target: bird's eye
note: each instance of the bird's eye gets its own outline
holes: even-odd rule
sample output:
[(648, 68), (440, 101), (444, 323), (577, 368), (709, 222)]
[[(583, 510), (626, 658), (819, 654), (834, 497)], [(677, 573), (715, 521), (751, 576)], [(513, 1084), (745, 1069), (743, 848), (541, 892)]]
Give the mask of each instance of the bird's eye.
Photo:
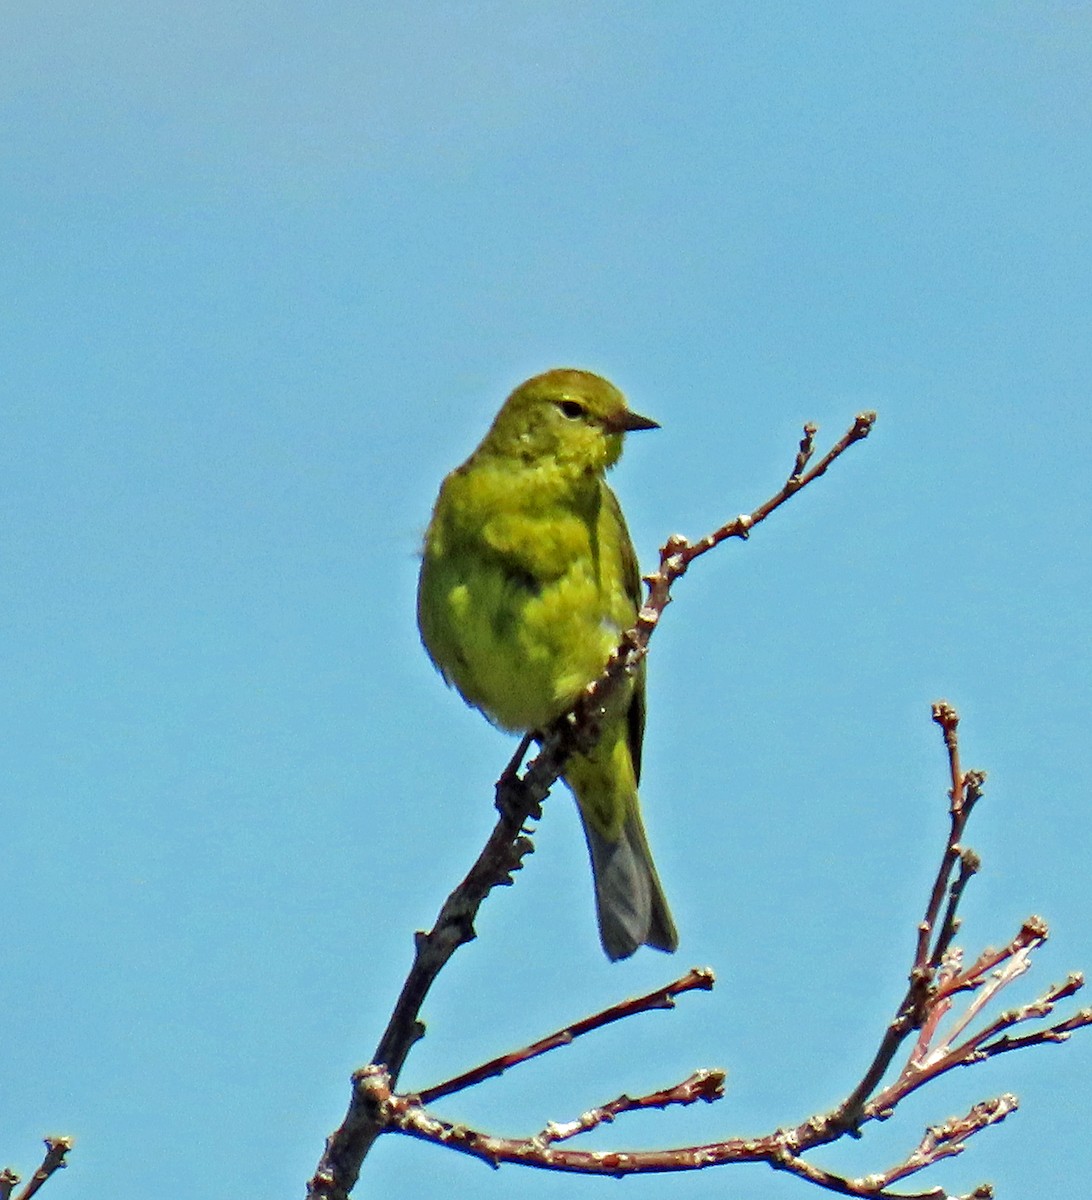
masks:
[(558, 407), (564, 416), (570, 419), (577, 419), (585, 414), (585, 409), (583, 405), (578, 402), (571, 400), (562, 400), (557, 402)]

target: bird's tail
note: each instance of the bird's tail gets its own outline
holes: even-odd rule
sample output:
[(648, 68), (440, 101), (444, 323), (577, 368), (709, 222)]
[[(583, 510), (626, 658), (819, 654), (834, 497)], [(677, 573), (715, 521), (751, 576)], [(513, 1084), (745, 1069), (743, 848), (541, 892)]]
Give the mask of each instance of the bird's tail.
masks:
[(597, 914), (602, 945), (610, 960), (626, 958), (643, 944), (668, 952), (676, 951), (678, 936), (651, 855), (635, 795), (618, 838), (612, 839), (599, 832), (581, 811), (594, 879)]

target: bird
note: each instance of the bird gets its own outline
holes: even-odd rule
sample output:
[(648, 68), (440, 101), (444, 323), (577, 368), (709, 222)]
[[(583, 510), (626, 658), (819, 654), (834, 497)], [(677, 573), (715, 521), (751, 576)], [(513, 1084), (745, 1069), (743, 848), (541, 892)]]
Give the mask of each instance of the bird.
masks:
[[(636, 623), (641, 587), (637, 559), (620, 505), (604, 476), (622, 454), (624, 434), (660, 428), (658, 423), (631, 410), (622, 392), (600, 375), (573, 368), (555, 368), (524, 381), (508, 396), (476, 450), (442, 482), (424, 540), (417, 598), (418, 627), (425, 650), (447, 683), (500, 729), (537, 735), (572, 707), (587, 685), (600, 675), (623, 633)], [(648, 845), (638, 797), (646, 701), (645, 667), (642, 661), (608, 706), (593, 748), (570, 756), (561, 776), (576, 800), (591, 861), (600, 941), (609, 960), (628, 958), (642, 944), (673, 953), (679, 939)]]

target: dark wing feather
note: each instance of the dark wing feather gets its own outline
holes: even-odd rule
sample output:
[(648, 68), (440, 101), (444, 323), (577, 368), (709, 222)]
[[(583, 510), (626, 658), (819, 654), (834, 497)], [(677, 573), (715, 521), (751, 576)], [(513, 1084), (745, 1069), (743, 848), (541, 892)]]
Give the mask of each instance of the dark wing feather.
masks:
[[(604, 483), (603, 488), (604, 498), (610, 514), (617, 523), (619, 531), (619, 545), (625, 590), (632, 602), (635, 617), (641, 603), (641, 581), (638, 561), (620, 505), (612, 490)], [(627, 713), (627, 738), (636, 779), (640, 783), (642, 749), (646, 710), (645, 666), (643, 660), (635, 674), (631, 700)]]

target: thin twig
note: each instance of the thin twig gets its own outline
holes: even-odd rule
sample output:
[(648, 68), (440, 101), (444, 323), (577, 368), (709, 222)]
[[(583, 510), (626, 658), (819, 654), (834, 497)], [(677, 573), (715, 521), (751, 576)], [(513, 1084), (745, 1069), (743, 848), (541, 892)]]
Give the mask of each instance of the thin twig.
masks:
[(523, 1048), (495, 1058), (459, 1075), (417, 1092), (418, 1102), (425, 1105), (499, 1075), (514, 1066), (527, 1062), (550, 1051), (569, 1044), (576, 1038), (615, 1022), (645, 1011), (674, 1008), (676, 996), (692, 990), (711, 990), (714, 984), (714, 973), (708, 968), (694, 968), (678, 980), (644, 995), (624, 1001), (573, 1023)]
[(663, 1109), (673, 1105), (686, 1106), (700, 1101), (711, 1102), (721, 1099), (724, 1094), (725, 1071), (713, 1069), (703, 1069), (695, 1072), (679, 1084), (638, 1097), (623, 1095), (608, 1103), (589, 1110), (569, 1122), (552, 1122), (531, 1140), (543, 1147), (587, 1132), (626, 1113), (650, 1109)]
[(814, 452), (814, 438), (819, 429), (816, 424), (810, 422), (804, 425), (803, 435), (790, 477), (791, 480), (799, 479), (811, 458)]
[[(887, 1028), (875, 1056), (858, 1084), (840, 1107), (830, 1115), (833, 1130), (854, 1129), (863, 1117), (865, 1103), (882, 1081), (905, 1039), (927, 1019), (926, 1006), (936, 973), (943, 959), (940, 942), (948, 943), (956, 927), (956, 908), (964, 886), (950, 884), (954, 867), (963, 860), (960, 842), (972, 805), (965, 803), (965, 778), (960, 765), (957, 729), (959, 718), (954, 708), (944, 700), (933, 705), (932, 719), (941, 727), (948, 756), (950, 781), (950, 826), (947, 842), (918, 933), (913, 964), (910, 971), (908, 989), (893, 1019)], [(949, 895), (949, 903), (937, 945), (933, 949), (933, 938), (938, 916), (946, 891)], [(981, 777), (976, 774), (975, 798), (980, 791)]]
[(901, 1163), (868, 1179), (876, 1179), (884, 1188), (944, 1158), (956, 1156), (965, 1150), (968, 1138), (986, 1128), (1003, 1120), (1017, 1109), (1016, 1098), (1009, 1093), (974, 1105), (964, 1117), (954, 1117), (938, 1126), (930, 1127), (916, 1149)]
[(13, 1191), (20, 1181), (20, 1177), (8, 1167), (0, 1171), (0, 1200), (31, 1200), (50, 1177), (67, 1165), (65, 1159), (73, 1144), (73, 1139), (67, 1136), (51, 1135), (44, 1139), (46, 1151), (41, 1163), (17, 1194)]
[(1092, 1008), (1085, 1007), (1072, 1016), (1045, 1029), (1017, 1037), (1003, 1036), (996, 1041), (984, 1044), (979, 1047), (979, 1052), (982, 1056), (987, 1057), (1040, 1044), (1060, 1043), (1066, 1041), (1072, 1033), (1081, 1028), (1092, 1026)]

